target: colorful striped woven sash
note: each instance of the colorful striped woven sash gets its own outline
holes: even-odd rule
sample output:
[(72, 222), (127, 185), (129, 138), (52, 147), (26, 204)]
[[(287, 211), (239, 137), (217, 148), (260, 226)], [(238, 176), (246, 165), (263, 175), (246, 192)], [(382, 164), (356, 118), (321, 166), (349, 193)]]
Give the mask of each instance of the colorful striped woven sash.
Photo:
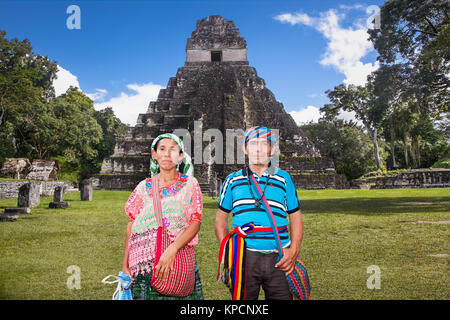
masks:
[[(245, 239), (249, 233), (260, 232), (273, 232), (273, 228), (269, 227), (255, 226), (252, 222), (239, 227), (235, 227), (233, 231), (228, 234), (221, 242), (219, 253), (219, 265), (217, 277), (217, 280), (224, 283), (231, 291), (233, 300), (241, 300), (245, 299), (246, 293), (246, 246)], [(286, 226), (277, 228), (279, 232), (285, 232), (287, 228)]]

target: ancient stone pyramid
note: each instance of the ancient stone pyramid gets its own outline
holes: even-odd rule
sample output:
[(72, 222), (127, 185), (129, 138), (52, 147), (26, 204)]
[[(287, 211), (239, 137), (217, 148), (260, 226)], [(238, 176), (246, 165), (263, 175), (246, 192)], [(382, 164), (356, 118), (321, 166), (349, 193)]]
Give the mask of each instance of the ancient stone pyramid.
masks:
[[(203, 134), (209, 129), (219, 129), (225, 138), (227, 129), (243, 130), (259, 124), (279, 131), (280, 151), (280, 168), (290, 172), (298, 187), (311, 188), (338, 187), (342, 182), (342, 176), (336, 175), (333, 162), (329, 159), (321, 157), (320, 153), (298, 127), (291, 116), (285, 112), (283, 105), (276, 100), (272, 92), (266, 88), (264, 80), (258, 76), (256, 70), (247, 62), (247, 45), (234, 23), (219, 16), (210, 16), (197, 22), (196, 29), (187, 41), (185, 66), (179, 68), (175, 77), (170, 78), (166, 88), (160, 90), (157, 100), (150, 102), (147, 112), (139, 115), (135, 127), (129, 127), (123, 140), (117, 142), (114, 154), (104, 160), (98, 179), (94, 184), (103, 189), (133, 189), (139, 181), (149, 176), (150, 148), (152, 140), (161, 133), (172, 132), (177, 129), (187, 129), (194, 139), (194, 123), (201, 123)], [(194, 161), (195, 175), (201, 184), (210, 186), (213, 190), (217, 189), (227, 174), (242, 167), (242, 165), (224, 164), (198, 163), (199, 156), (193, 153), (192, 149), (190, 154)], [(202, 148), (208, 146), (208, 141), (203, 141)], [(224, 143), (223, 157), (226, 152)]]

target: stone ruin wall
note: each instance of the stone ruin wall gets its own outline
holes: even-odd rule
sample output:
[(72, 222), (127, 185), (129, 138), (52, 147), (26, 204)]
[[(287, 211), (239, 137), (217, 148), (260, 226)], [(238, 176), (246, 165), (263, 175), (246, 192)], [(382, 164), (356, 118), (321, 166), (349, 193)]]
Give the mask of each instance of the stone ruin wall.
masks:
[(414, 169), (397, 173), (397, 174), (391, 176), (367, 178), (368, 179), (357, 179), (350, 181), (349, 186), (351, 188), (360, 189), (380, 189), (403, 188), (419, 188), (442, 187), (450, 187), (450, 169), (440, 169)]
[(5, 198), (11, 198), (18, 197), (19, 190), (21, 186), (25, 184), (30, 182), (39, 184), (40, 196), (52, 196), (56, 187), (61, 186), (59, 187), (66, 186), (67, 190), (77, 188), (78, 184), (61, 181), (42, 181), (20, 180), (0, 180), (0, 199)]
[[(188, 65), (193, 64), (197, 62), (211, 62), (211, 52), (216, 50), (207, 50), (195, 49), (193, 50), (186, 50), (186, 61)], [(247, 61), (247, 49), (221, 49), (222, 62), (243, 61), (241, 62)]]

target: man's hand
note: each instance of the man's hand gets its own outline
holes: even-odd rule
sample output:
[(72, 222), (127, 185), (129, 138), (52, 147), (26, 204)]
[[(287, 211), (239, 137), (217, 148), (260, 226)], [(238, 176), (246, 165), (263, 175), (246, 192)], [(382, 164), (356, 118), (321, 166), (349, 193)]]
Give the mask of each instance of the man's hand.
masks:
[[(289, 274), (294, 270), (296, 260), (299, 253), (302, 240), (303, 236), (303, 227), (302, 216), (300, 210), (299, 210), (289, 215), (290, 224), (291, 246), (288, 248), (283, 249), (283, 258), (274, 266), (279, 268), (283, 271)], [(275, 249), (274, 251), (278, 253)]]
[[(274, 266), (278, 268), (279, 268), (283, 271), (288, 275), (289, 274), (294, 270), (295, 264), (299, 252), (300, 251), (293, 248), (286, 248), (281, 250), (283, 250), (283, 256), (281, 260)], [(278, 253), (278, 250), (274, 250), (274, 252)]]

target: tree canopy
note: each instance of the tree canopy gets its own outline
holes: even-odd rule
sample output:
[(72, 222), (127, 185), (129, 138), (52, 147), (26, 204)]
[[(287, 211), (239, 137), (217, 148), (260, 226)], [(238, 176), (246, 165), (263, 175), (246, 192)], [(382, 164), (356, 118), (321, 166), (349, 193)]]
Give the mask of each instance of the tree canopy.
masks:
[[(367, 173), (377, 169), (376, 163), (373, 154), (373, 145), (369, 136), (353, 121), (348, 122), (340, 119), (335, 119), (329, 120), (322, 118), (316, 123), (310, 123), (300, 127), (302, 130), (320, 151), (322, 155), (333, 159), (337, 173), (344, 174), (349, 180), (358, 178)], [(382, 153), (382, 161), (386, 154)]]
[(422, 109), (424, 109), (434, 117), (439, 117), (440, 113), (449, 113), (450, 40), (450, 22), (449, 18), (450, 4), (449, 0), (387, 0), (381, 8), (380, 13), (381, 17), (380, 28), (368, 30), (369, 36), (379, 54), (378, 59), (385, 70), (378, 74), (382, 76), (387, 70), (401, 82), (403, 89), (398, 94), (408, 100), (417, 101)]
[(7, 157), (21, 157), (45, 159), (54, 158), (69, 164), (71, 168), (85, 172), (98, 172), (103, 158), (113, 154), (116, 138), (124, 133), (126, 126), (115, 116), (111, 108), (99, 111), (94, 109), (92, 100), (76, 88), (70, 87), (65, 93), (56, 98), (52, 82), (56, 77), (57, 63), (33, 52), (31, 44), (27, 39), (20, 41), (16, 39), (8, 40), (5, 32), (0, 30), (0, 141), (0, 164)]

